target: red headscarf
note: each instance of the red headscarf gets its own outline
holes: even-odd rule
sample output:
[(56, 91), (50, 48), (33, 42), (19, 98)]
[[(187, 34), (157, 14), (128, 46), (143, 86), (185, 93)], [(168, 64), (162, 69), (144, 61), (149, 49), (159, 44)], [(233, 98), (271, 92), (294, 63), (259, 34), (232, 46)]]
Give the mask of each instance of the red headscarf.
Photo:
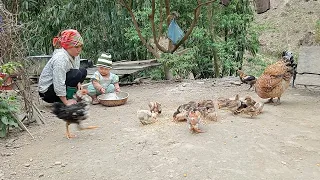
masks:
[(60, 46), (64, 48), (64, 49), (68, 49), (76, 46), (83, 45), (83, 40), (80, 34), (77, 30), (71, 29), (67, 29), (69, 30), (65, 30), (59, 33), (59, 35), (53, 38), (53, 46), (58, 47)]

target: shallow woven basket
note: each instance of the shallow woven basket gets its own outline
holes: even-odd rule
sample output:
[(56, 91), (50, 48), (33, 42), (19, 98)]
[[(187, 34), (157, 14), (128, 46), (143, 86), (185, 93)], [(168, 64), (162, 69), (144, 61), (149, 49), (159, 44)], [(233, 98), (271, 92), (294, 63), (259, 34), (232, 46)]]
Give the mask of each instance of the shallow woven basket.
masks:
[(100, 103), (101, 104), (105, 106), (109, 106), (110, 107), (114, 106), (118, 106), (122, 105), (126, 103), (129, 96), (129, 93), (125, 92), (121, 92), (123, 91), (116, 93), (119, 98), (120, 99), (114, 100), (107, 100), (103, 99), (104, 95), (105, 94), (100, 95), (97, 97)]

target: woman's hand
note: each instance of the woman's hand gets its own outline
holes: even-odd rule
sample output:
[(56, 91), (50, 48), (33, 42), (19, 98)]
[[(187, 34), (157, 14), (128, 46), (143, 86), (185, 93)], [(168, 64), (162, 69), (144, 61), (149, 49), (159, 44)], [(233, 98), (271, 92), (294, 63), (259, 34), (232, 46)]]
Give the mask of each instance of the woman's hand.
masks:
[(78, 103), (77, 102), (75, 99), (70, 99), (68, 100), (67, 101), (65, 105), (68, 106)]
[(79, 89), (77, 90), (82, 90), (83, 88), (81, 84), (82, 83), (78, 83), (77, 88)]

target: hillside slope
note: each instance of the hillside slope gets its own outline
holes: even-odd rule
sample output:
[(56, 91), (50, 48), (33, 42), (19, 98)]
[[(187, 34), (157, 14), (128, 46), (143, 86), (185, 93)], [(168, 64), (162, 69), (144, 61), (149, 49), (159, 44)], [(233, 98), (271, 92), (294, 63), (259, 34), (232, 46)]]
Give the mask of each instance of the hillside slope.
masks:
[(262, 14), (256, 14), (256, 21), (261, 28), (262, 26), (262, 31), (260, 36), (261, 52), (267, 54), (277, 55), (285, 49), (291, 50), (297, 54), (299, 49), (300, 44), (311, 45), (315, 44), (314, 39), (315, 28), (317, 20), (320, 20), (320, 0), (271, 0), (271, 6), (270, 10)]

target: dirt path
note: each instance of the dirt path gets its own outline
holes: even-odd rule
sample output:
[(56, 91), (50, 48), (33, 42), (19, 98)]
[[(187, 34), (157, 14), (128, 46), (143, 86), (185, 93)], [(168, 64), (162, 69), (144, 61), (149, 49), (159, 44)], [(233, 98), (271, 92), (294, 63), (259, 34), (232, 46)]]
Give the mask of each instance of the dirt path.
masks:
[[(231, 97), (238, 93), (242, 96), (250, 95), (259, 100), (254, 92), (246, 90), (247, 86), (233, 86), (227, 81), (206, 80), (177, 83), (159, 83), (122, 87), (122, 90), (131, 93), (126, 105), (116, 107), (90, 106), (90, 119), (85, 123), (100, 126), (96, 130), (76, 132), (74, 125), (71, 130), (78, 136), (70, 141), (64, 137), (65, 127), (64, 122), (54, 117), (47, 110), (45, 114), (47, 124), (43, 126), (31, 126), (30, 129), (36, 137), (33, 141), (27, 134), (18, 134), (19, 138), (12, 137), (7, 140), (0, 140), (0, 179), (75, 179), (104, 179), (108, 180), (147, 179), (190, 179), (194, 180), (215, 179), (301, 179), (308, 180), (320, 178), (320, 128), (318, 108), (320, 104), (320, 91), (309, 91), (303, 88), (289, 89), (284, 95), (280, 106), (265, 105), (263, 114), (253, 119), (243, 116), (233, 116), (228, 112), (220, 110), (219, 114), (220, 120), (215, 123), (211, 122), (201, 125), (206, 132), (202, 134), (190, 134), (185, 122), (175, 123), (171, 121), (171, 116), (178, 106), (191, 100), (214, 99), (221, 97)], [(142, 126), (136, 117), (136, 110), (141, 109), (147, 109), (147, 102), (157, 100), (163, 104), (163, 113), (158, 122), (147, 126)]]

